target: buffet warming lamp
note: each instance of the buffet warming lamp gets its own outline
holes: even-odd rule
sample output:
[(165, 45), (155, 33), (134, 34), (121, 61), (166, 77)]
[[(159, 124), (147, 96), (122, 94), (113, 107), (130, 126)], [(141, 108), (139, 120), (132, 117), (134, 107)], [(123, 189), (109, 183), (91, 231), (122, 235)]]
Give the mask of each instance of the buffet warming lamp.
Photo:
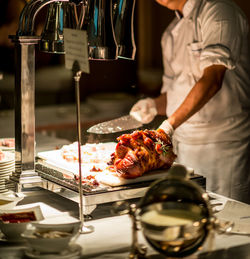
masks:
[[(72, 21), (76, 19), (75, 28), (84, 27), (85, 26), (88, 31), (90, 59), (118, 59), (118, 53), (125, 54), (130, 53), (134, 59), (135, 51), (134, 37), (127, 37), (126, 33), (131, 33), (131, 28), (127, 29), (125, 27), (128, 19), (124, 19), (124, 12), (129, 13), (130, 19), (134, 11), (135, 0), (41, 0), (31, 0), (25, 6), (19, 18), (19, 26), (16, 35), (10, 37), (15, 46), (16, 71), (15, 72), (15, 171), (12, 176), (12, 180), (16, 181), (19, 191), (23, 184), (38, 184), (42, 181), (35, 171), (35, 46), (40, 43), (40, 48), (44, 51), (56, 53), (64, 53), (63, 48), (63, 25), (61, 19), (61, 11), (62, 5), (69, 7), (73, 10), (71, 13), (65, 11), (64, 18), (68, 23), (66, 27), (74, 28)], [(49, 9), (44, 30), (41, 36), (35, 36), (35, 20), (39, 11), (49, 4)], [(114, 33), (114, 28), (110, 29), (112, 20), (111, 16), (114, 12), (116, 22), (115, 31), (120, 34), (116, 43)], [(76, 5), (81, 5), (81, 14), (78, 22)], [(96, 22), (98, 22), (98, 32), (93, 32), (93, 28), (97, 28)], [(69, 16), (72, 20), (69, 26)], [(114, 3), (114, 10), (110, 9)], [(104, 9), (99, 11), (99, 7)]]

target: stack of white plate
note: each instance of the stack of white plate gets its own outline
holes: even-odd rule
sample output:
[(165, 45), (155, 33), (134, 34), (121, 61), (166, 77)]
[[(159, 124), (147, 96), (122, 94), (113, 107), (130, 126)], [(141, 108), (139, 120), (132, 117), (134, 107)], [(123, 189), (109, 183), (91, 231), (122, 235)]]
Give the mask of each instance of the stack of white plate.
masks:
[(3, 151), (13, 151), (14, 153), (15, 149), (15, 139), (13, 138), (0, 138), (0, 149)]
[(1, 152), (5, 155), (4, 156), (0, 161), (0, 193), (5, 193), (14, 188), (14, 182), (13, 184), (10, 180), (9, 182), (9, 178), (14, 170), (15, 170), (15, 154), (12, 152), (7, 151), (3, 151)]

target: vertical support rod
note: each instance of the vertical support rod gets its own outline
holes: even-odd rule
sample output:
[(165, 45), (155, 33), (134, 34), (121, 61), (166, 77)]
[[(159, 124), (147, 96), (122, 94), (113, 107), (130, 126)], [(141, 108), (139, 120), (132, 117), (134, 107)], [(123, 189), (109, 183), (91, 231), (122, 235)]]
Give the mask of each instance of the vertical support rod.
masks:
[(22, 170), (30, 169), (34, 169), (35, 131), (35, 114), (34, 101), (35, 91), (34, 87), (35, 83), (35, 45), (25, 44), (20, 43), (16, 49), (16, 58), (17, 64), (15, 82), (15, 146), (16, 144), (15, 155), (17, 166), (21, 161), (20, 167), (16, 167), (16, 173), (20, 174)]
[(81, 125), (80, 106), (80, 92), (79, 83), (81, 76), (82, 71), (77, 71), (74, 76), (75, 86), (76, 105), (77, 125), (78, 148), (78, 152), (79, 170), (79, 202), (80, 200), (79, 207), (79, 218), (81, 222), (81, 226), (80, 233), (84, 234), (93, 232), (95, 227), (91, 226), (85, 226), (84, 224), (84, 220), (83, 201), (83, 197), (82, 178), (82, 173), (81, 160), (82, 162), (81, 153)]
[(77, 125), (77, 129), (78, 145), (78, 151), (79, 169), (79, 193), (80, 197), (79, 212), (79, 217), (82, 224), (82, 226), (84, 221), (83, 210), (83, 196), (82, 181), (81, 154), (81, 142), (82, 144), (81, 137), (81, 127), (80, 108), (80, 94), (79, 83), (81, 75), (81, 71), (77, 71), (74, 77), (75, 83), (75, 87), (76, 105)]

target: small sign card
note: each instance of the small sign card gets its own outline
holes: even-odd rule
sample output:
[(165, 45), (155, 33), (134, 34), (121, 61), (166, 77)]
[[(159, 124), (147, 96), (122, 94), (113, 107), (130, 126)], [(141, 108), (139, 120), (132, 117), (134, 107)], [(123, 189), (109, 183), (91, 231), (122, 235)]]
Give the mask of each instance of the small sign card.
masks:
[(64, 28), (64, 35), (65, 57), (65, 67), (70, 70), (74, 69), (75, 63), (78, 66), (80, 71), (87, 73), (89, 73), (88, 49), (87, 32), (83, 30), (78, 30), (74, 29)]

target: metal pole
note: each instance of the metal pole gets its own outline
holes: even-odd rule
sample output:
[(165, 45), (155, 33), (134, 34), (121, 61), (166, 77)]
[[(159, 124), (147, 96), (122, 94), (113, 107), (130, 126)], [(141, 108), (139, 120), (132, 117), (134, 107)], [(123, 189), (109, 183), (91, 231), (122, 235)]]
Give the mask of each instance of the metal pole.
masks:
[(11, 180), (17, 182), (17, 191), (21, 191), (23, 185), (27, 183), (30, 185), (41, 185), (41, 179), (35, 171), (35, 46), (39, 41), (41, 37), (33, 36), (9, 36), (15, 44), (16, 69), (15, 74), (15, 171), (11, 177)]
[(94, 227), (92, 226), (85, 226), (84, 223), (83, 203), (83, 195), (82, 180), (82, 176), (81, 157), (81, 126), (80, 107), (80, 94), (79, 83), (81, 76), (82, 71), (77, 71), (74, 76), (75, 86), (76, 105), (77, 125), (78, 146), (78, 151), (79, 171), (79, 201), (80, 199), (79, 208), (79, 218), (81, 222), (81, 224), (80, 233), (84, 234), (85, 233), (90, 233), (94, 231)]

